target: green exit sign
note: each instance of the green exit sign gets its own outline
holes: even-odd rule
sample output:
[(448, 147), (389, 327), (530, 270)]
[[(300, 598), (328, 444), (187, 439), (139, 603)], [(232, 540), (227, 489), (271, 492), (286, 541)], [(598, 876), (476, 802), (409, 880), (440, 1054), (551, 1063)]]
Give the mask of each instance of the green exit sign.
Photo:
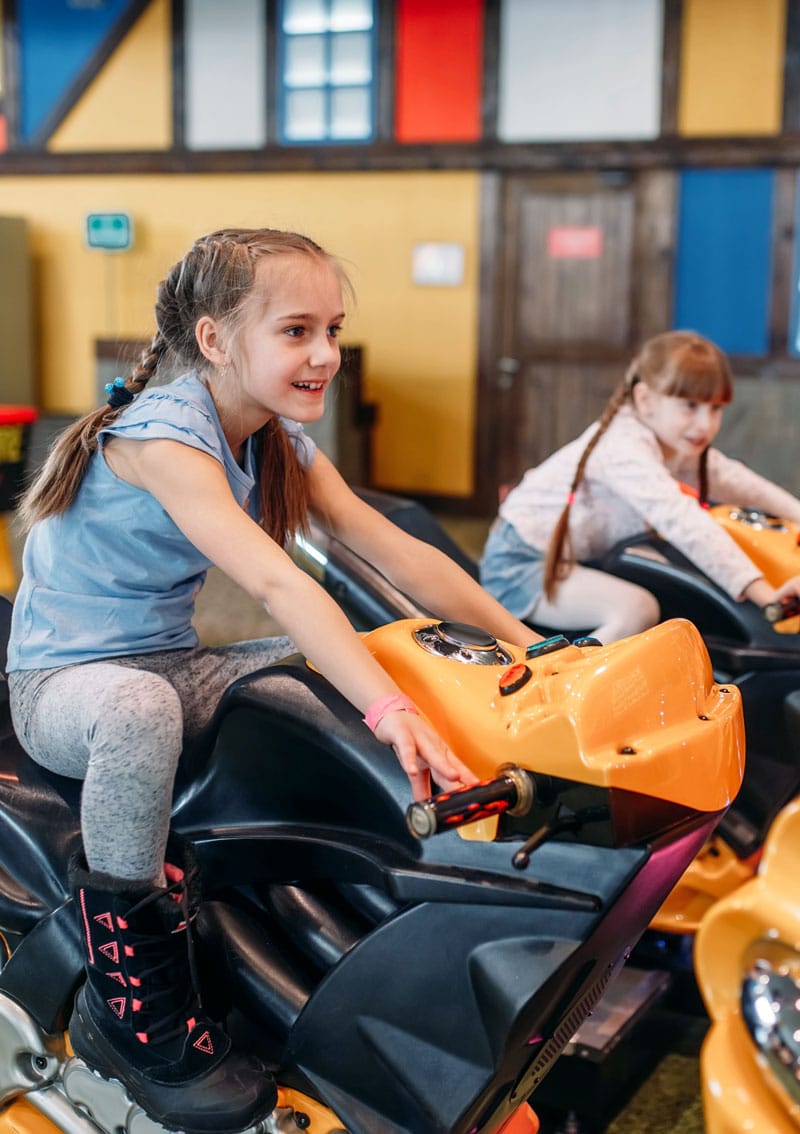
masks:
[(86, 242), (89, 247), (110, 250), (126, 250), (131, 247), (133, 238), (133, 228), (131, 216), (126, 213), (89, 213), (86, 218)]

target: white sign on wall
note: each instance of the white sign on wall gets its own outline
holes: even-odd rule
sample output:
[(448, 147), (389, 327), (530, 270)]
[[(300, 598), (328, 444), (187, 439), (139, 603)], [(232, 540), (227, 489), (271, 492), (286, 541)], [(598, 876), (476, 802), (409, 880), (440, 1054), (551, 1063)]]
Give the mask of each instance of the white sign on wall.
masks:
[(437, 242), (426, 242), (414, 244), (412, 256), (412, 279), (415, 284), (426, 286), (458, 286), (463, 283), (464, 277), (465, 253), (464, 245), (459, 243)]

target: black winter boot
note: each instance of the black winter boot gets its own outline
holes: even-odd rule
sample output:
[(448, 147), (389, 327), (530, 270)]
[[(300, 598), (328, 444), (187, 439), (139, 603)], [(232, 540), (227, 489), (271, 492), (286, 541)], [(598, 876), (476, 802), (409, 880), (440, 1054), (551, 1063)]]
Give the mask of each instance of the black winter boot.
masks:
[[(190, 921), (197, 909), (197, 871), (190, 845), (181, 840), (181, 867), (166, 865), (167, 887), (142, 886), (85, 869), (85, 864), (74, 863), (71, 872), (75, 901), (85, 947), (87, 980), (77, 995), (69, 1030), (72, 1049), (103, 1077), (119, 1079), (147, 1114), (165, 1127), (193, 1134), (234, 1134), (266, 1117), (276, 1105), (276, 1086), (268, 1070), (258, 1059), (233, 1052), (228, 1034), (202, 1014), (197, 988)], [(172, 839), (167, 854), (174, 858)]]

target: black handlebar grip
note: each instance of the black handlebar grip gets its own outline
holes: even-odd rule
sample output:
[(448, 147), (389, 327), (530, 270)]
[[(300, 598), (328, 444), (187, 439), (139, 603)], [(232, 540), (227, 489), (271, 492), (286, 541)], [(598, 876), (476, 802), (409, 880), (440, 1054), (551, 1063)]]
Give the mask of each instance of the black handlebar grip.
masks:
[(409, 829), (416, 838), (425, 839), (439, 832), (507, 812), (513, 815), (524, 815), (530, 810), (534, 796), (534, 782), (524, 770), (514, 765), (507, 765), (498, 769), (502, 774), (496, 778), (450, 792), (441, 793), (424, 801), (412, 803), (407, 809), (406, 818)]
[(768, 622), (775, 623), (795, 616), (800, 614), (800, 597), (793, 595), (789, 595), (766, 605), (762, 608), (764, 616)]

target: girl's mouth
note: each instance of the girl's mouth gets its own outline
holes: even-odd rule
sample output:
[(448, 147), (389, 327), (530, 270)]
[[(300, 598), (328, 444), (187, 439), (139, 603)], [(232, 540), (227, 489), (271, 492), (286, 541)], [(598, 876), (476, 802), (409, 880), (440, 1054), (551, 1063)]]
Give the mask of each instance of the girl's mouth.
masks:
[(318, 392), (324, 389), (326, 383), (322, 382), (295, 382), (291, 384), (297, 389), (312, 392)]

